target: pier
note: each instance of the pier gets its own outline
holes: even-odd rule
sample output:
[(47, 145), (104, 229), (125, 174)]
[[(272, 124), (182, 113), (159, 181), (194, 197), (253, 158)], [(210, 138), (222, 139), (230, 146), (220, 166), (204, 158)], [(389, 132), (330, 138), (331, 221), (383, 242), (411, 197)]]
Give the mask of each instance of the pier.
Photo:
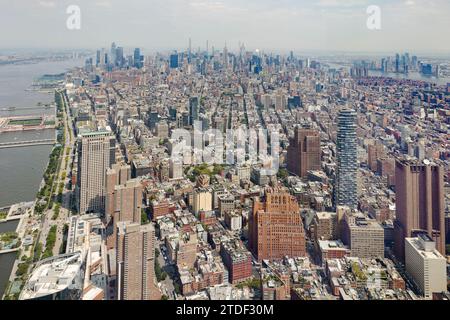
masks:
[(30, 116), (26, 116), (4, 117), (0, 117), (0, 132), (7, 132), (22, 131), (35, 130), (54, 129), (56, 120), (54, 115), (32, 115)]

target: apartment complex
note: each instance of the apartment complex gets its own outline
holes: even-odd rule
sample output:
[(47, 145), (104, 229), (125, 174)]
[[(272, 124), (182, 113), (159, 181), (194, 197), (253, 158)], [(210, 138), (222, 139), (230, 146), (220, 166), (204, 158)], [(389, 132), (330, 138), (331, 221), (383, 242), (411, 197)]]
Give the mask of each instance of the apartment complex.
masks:
[(116, 255), (117, 259), (117, 266), (118, 300), (151, 300), (158, 299), (159, 291), (156, 286), (154, 269), (155, 249), (155, 232), (153, 224), (141, 225), (134, 223), (121, 221), (117, 223), (117, 251)]

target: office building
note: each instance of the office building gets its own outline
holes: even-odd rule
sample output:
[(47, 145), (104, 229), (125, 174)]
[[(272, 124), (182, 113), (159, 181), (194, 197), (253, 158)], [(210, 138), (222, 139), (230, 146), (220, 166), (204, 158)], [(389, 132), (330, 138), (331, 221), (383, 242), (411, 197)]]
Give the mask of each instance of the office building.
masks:
[(172, 179), (182, 179), (183, 177), (183, 165), (181, 159), (176, 159), (170, 158), (169, 161), (169, 178)]
[(249, 222), (249, 244), (250, 248), (259, 261), (266, 259), (281, 259), (286, 256), (296, 257), (305, 255), (305, 237), (303, 225), (300, 213), (300, 209), (296, 199), (285, 190), (278, 188), (266, 188), (263, 201), (257, 198), (254, 201), (252, 215)]
[(78, 172), (77, 183), (78, 209), (79, 213), (105, 213), (106, 172), (115, 162), (115, 140), (111, 132), (104, 131), (84, 133), (78, 136)]
[(113, 164), (111, 168), (107, 169), (106, 176), (106, 195), (105, 212), (107, 216), (113, 216), (115, 209), (114, 198), (115, 186), (124, 184), (131, 179), (131, 166), (123, 164), (116, 163), (118, 164)]
[(338, 238), (337, 214), (334, 212), (316, 212), (316, 213), (312, 222), (312, 226), (313, 230), (312, 233), (313, 237), (316, 241), (321, 240), (333, 240)]
[(161, 122), (156, 123), (155, 128), (155, 133), (157, 137), (163, 139), (168, 138), (169, 134), (169, 127), (168, 123), (164, 121), (159, 121)]
[(193, 198), (193, 202), (192, 206), (193, 212), (196, 216), (201, 211), (211, 211), (212, 209), (212, 194), (211, 190), (204, 188), (199, 188), (195, 190), (194, 189)]
[(446, 291), (447, 289), (446, 259), (435, 247), (435, 243), (427, 234), (419, 234), (418, 237), (405, 239), (405, 260), (406, 272), (413, 278), (421, 293), (426, 299), (431, 299), (434, 293), (441, 293)]
[(115, 188), (113, 200), (113, 215), (115, 220), (119, 221), (123, 221), (140, 222), (141, 217), (142, 199), (143, 198), (142, 193), (142, 185), (138, 179), (128, 180), (124, 185), (117, 185)]
[(194, 121), (200, 120), (199, 119), (200, 108), (199, 103), (199, 98), (197, 97), (190, 97), (189, 102), (189, 125), (194, 125)]
[(118, 47), (116, 48), (115, 65), (118, 66), (119, 68), (123, 67), (124, 63), (124, 56), (123, 47)]
[(357, 115), (355, 111), (350, 109), (344, 109), (339, 112), (338, 119), (337, 144), (337, 168), (335, 188), (335, 206), (348, 206), (355, 209), (358, 204), (357, 182), (358, 164), (357, 152), (356, 119)]
[(427, 160), (422, 161), (403, 159), (397, 159), (395, 172), (396, 186), (396, 219), (394, 223), (395, 247), (395, 254), (399, 259), (404, 260), (404, 238), (414, 237), (419, 233), (427, 233), (436, 244), (436, 248), (441, 254), (445, 255), (445, 218), (444, 195), (444, 171), (443, 167)]
[(142, 68), (142, 57), (140, 53), (140, 48), (135, 48), (134, 53), (133, 59), (134, 65), (134, 67), (139, 68), (137, 69)]
[(382, 158), (385, 156), (385, 152), (384, 147), (382, 144), (377, 141), (373, 144), (369, 144), (367, 147), (368, 153), (368, 168), (374, 172), (377, 172), (378, 167), (378, 163), (377, 160)]
[(384, 230), (377, 221), (368, 218), (359, 212), (346, 212), (344, 216), (344, 228), (342, 236), (343, 243), (349, 246), (351, 256), (361, 258), (384, 258)]
[(321, 158), (320, 137), (320, 133), (316, 130), (297, 128), (295, 130), (295, 135), (289, 142), (289, 146), (287, 152), (287, 165), (288, 171), (302, 177), (306, 177), (308, 170), (321, 170)]
[(179, 66), (178, 58), (179, 60), (179, 58), (177, 53), (175, 53), (170, 55), (170, 68), (173, 69), (178, 68)]

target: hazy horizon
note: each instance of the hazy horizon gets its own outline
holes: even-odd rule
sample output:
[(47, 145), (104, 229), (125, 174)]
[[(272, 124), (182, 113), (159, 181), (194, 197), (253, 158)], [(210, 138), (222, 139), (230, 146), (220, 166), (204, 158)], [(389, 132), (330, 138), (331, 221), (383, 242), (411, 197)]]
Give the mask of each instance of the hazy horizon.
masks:
[[(1, 33), (0, 48), (79, 49), (109, 48), (112, 41), (124, 47), (140, 47), (151, 52), (176, 49), (181, 50), (188, 48), (188, 39), (192, 38), (192, 50), (204, 49), (208, 39), (210, 51), (213, 46), (221, 51), (226, 42), (230, 51), (236, 51), (240, 42), (249, 50), (311, 52), (372, 53), (402, 52), (444, 54), (450, 54), (450, 42), (446, 41), (447, 33), (450, 28), (450, 21), (447, 16), (450, 11), (450, 1), (444, 0), (255, 0), (246, 0), (244, 4), (237, 0), (127, 0), (0, 0), (2, 8), (0, 15), (0, 28), (10, 31)], [(81, 11), (81, 30), (70, 30), (65, 26), (69, 15), (65, 12), (69, 5), (78, 5)], [(366, 10), (369, 5), (378, 5), (381, 10), (381, 30), (369, 30), (366, 25), (368, 15)]]

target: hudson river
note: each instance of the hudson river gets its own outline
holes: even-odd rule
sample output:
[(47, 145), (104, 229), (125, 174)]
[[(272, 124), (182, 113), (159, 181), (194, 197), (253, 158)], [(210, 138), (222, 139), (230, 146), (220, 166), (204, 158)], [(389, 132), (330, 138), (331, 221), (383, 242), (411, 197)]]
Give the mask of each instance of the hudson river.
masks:
[[(42, 106), (35, 109), (7, 111), (0, 111), (0, 117), (34, 114), (38, 115), (55, 113), (54, 108), (46, 109), (43, 105), (54, 102), (54, 94), (34, 91), (27, 91), (35, 79), (45, 74), (58, 74), (64, 72), (73, 67), (82, 65), (82, 60), (72, 60), (49, 62), (41, 62), (33, 64), (0, 65), (0, 109), (12, 107), (20, 108), (27, 107), (35, 107), (40, 102)], [(34, 200), (53, 146), (45, 145), (43, 146), (35, 146), (0, 149), (0, 207), (8, 206), (18, 202)], [(45, 130), (41, 131), (33, 131), (0, 133), (0, 142), (22, 141), (51, 138), (55, 137), (55, 130)], [(0, 300), (3, 293), (11, 272), (16, 256), (16, 252), (0, 254)], [(18, 221), (0, 224), (0, 233), (16, 230)]]
[[(54, 94), (26, 91), (32, 85), (33, 80), (45, 74), (58, 74), (76, 66), (82, 66), (82, 60), (72, 60), (49, 62), (43, 62), (32, 64), (4, 65), (0, 66), (0, 109), (11, 107), (35, 107), (39, 103), (43, 104), (41, 108), (29, 110), (0, 111), (0, 117), (37, 114), (47, 114), (55, 112), (53, 108), (45, 109), (43, 105), (54, 102)], [(33, 201), (37, 191), (52, 148), (49, 144), (44, 146), (36, 146), (0, 149), (0, 207), (23, 201)], [(0, 133), (0, 142), (54, 138), (55, 134), (54, 130), (44, 130), (42, 131), (14, 132)]]

